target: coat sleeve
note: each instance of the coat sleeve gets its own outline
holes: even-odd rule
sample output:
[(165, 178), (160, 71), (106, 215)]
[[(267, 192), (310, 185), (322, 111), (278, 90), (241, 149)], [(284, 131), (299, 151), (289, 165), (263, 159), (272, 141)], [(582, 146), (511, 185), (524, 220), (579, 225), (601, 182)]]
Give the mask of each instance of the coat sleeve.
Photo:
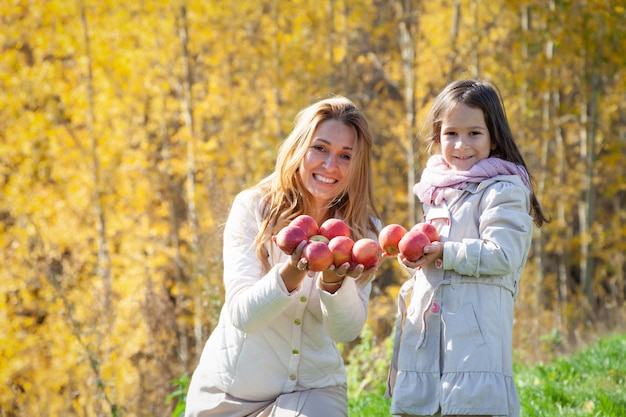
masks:
[(258, 198), (253, 191), (248, 190), (241, 193), (234, 199), (224, 230), (223, 247), (224, 269), (223, 275), (226, 294), (225, 307), (231, 321), (239, 330), (250, 333), (262, 330), (267, 324), (271, 322), (288, 306), (290, 299), (278, 270), (279, 266), (274, 266), (268, 273), (264, 273), (262, 266), (256, 255), (256, 245), (255, 240), (259, 226), (260, 211), (258, 207)]
[(529, 192), (525, 187), (504, 181), (494, 183), (485, 190), (478, 208), (479, 214), (479, 237), (468, 237), (459, 241), (444, 242), (443, 269), (452, 270), (462, 275), (478, 277), (483, 276), (502, 276), (507, 275), (519, 269), (526, 262), (532, 236), (532, 218), (529, 214)]

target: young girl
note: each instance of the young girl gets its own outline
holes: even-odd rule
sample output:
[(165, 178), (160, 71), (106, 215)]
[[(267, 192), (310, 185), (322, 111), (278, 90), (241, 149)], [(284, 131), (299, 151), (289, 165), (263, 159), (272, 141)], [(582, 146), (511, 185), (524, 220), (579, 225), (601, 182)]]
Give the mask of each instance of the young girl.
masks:
[(366, 270), (360, 264), (346, 277), (349, 263), (317, 273), (308, 273), (301, 256), (307, 242), (303, 240), (291, 256), (282, 253), (274, 241), (275, 234), (300, 214), (311, 215), (320, 225), (331, 216), (341, 218), (350, 226), (353, 238), (375, 237), (381, 224), (373, 202), (371, 163), (372, 137), (365, 117), (349, 99), (342, 97), (332, 97), (313, 104), (299, 113), (296, 125), (279, 150), (275, 171), (255, 186), (242, 192), (235, 198), (225, 227), (223, 248), (225, 299), (218, 326), (209, 337), (191, 381), (186, 402), (186, 417), (210, 416), (231, 417), (258, 416), (347, 417), (346, 372), (336, 342), (346, 342), (357, 338), (367, 317), (369, 296), (376, 265)]
[(499, 94), (494, 86), (484, 81), (462, 80), (449, 84), (436, 98), (430, 112), (431, 131), (427, 138), (429, 150), (437, 149), (438, 153), (430, 157), (421, 178), (413, 190), (424, 205), (424, 221), (436, 225), (441, 239), (425, 247), (424, 256), (414, 263), (399, 255), (399, 262), (413, 272), (411, 279), (403, 285), (399, 295), (399, 313), (387, 394), (392, 397), (391, 413), (396, 416), (453, 416), (458, 415), (519, 416), (519, 400), (512, 374), (512, 334), (515, 299), (518, 293), (518, 283), (530, 249), (533, 221), (539, 228), (546, 219), (538, 202), (524, 161), (514, 141)]

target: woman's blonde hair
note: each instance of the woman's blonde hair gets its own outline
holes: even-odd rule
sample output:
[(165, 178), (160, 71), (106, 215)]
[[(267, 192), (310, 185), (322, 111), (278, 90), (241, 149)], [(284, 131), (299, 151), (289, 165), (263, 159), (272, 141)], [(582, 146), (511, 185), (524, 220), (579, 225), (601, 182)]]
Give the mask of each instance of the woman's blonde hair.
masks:
[(258, 256), (267, 271), (270, 265), (267, 259), (266, 245), (276, 233), (298, 215), (308, 213), (313, 205), (313, 197), (302, 184), (299, 169), (312, 142), (316, 130), (320, 123), (329, 120), (337, 120), (354, 129), (356, 140), (345, 182), (345, 188), (329, 205), (329, 216), (342, 218), (350, 226), (354, 240), (378, 233), (376, 220), (381, 220), (374, 205), (371, 166), (372, 137), (367, 120), (363, 114), (348, 98), (335, 96), (317, 102), (299, 112), (295, 119), (295, 127), (279, 148), (274, 172), (256, 185), (264, 194), (262, 200), (264, 219), (256, 239)]

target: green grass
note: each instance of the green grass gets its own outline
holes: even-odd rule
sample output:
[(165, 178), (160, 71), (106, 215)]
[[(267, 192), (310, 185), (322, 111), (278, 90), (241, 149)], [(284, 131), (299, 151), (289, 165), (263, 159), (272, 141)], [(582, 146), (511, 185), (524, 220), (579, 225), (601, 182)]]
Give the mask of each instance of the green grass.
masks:
[(515, 375), (520, 395), (523, 416), (534, 417), (571, 416), (602, 416), (621, 417), (626, 416), (626, 335), (615, 335), (602, 339), (594, 345), (568, 357), (559, 359), (549, 364), (526, 368), (516, 369)]
[[(590, 416), (595, 417), (626, 417), (626, 335), (614, 335), (600, 340), (592, 346), (564, 358), (558, 359), (551, 363), (534, 366), (515, 365), (515, 376), (520, 396), (522, 417)], [(358, 383), (361, 379), (360, 390), (349, 389), (349, 414), (354, 417), (366, 417), (389, 416), (390, 400), (382, 398), (386, 381), (381, 373), (381, 363), (388, 361), (380, 355), (367, 367), (364, 355), (373, 358), (364, 351), (348, 366), (349, 384)], [(371, 376), (372, 372), (377, 375), (375, 384)], [(363, 381), (370, 380), (364, 389)]]
[[(514, 372), (521, 402), (521, 417), (626, 417), (626, 334), (615, 335), (601, 339), (595, 344), (570, 356), (558, 359), (550, 363), (533, 366), (516, 365)], [(350, 361), (347, 365), (349, 405), (349, 412), (351, 417), (367, 417), (390, 416), (390, 399), (384, 398), (386, 383), (386, 375), (391, 347), (390, 338), (382, 343), (373, 343), (370, 329), (365, 329), (362, 342), (350, 353)], [(178, 389), (168, 397), (168, 401), (177, 401), (178, 407), (171, 416), (176, 417), (182, 416), (184, 409), (184, 396), (189, 380), (183, 377), (173, 383)]]
[(384, 389), (375, 394), (373, 393), (363, 393), (357, 397), (353, 397), (349, 398), (349, 415), (353, 417), (364, 417), (387, 416), (392, 416), (389, 412), (391, 403), (391, 400), (384, 398)]

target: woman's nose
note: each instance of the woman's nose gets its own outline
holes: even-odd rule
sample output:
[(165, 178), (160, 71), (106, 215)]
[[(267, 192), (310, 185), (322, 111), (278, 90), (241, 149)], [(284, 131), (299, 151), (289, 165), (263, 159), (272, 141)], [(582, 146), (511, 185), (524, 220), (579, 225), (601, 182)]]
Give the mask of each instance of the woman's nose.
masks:
[(328, 154), (324, 161), (324, 166), (327, 168), (333, 168), (337, 166), (337, 163), (335, 155), (329, 154)]

